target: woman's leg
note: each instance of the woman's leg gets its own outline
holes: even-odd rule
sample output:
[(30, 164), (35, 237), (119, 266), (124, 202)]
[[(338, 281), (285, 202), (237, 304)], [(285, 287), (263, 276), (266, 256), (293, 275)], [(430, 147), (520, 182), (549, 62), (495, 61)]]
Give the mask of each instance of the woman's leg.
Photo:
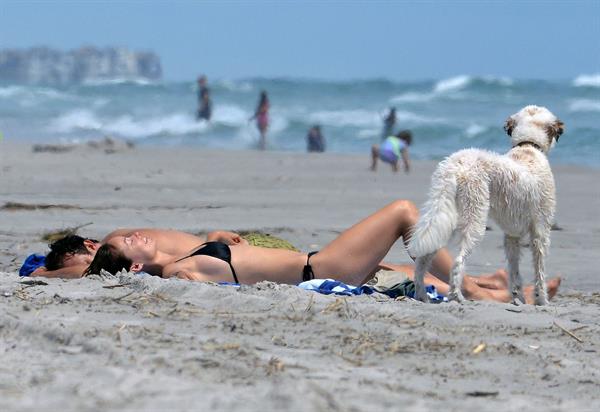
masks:
[(266, 131), (262, 129), (260, 130), (260, 134), (259, 149), (261, 150), (265, 150), (266, 148)]
[[(463, 292), (466, 298), (472, 300), (485, 300), (501, 302), (510, 302), (513, 296), (509, 292), (507, 286), (497, 289), (491, 289), (483, 287), (476, 282), (481, 277), (476, 277), (465, 275), (463, 282)], [(440, 294), (447, 295), (449, 288), (449, 284), (428, 273), (425, 276), (425, 283), (429, 285), (433, 285)], [(381, 266), (383, 269), (397, 271), (405, 273), (409, 279), (414, 280), (414, 265), (399, 265), (383, 263)], [(555, 296), (561, 283), (561, 277), (555, 277), (547, 281), (548, 293), (549, 297)], [(524, 291), (527, 303), (534, 304), (534, 289), (532, 285), (524, 286)]]
[(377, 167), (377, 164), (379, 156), (379, 146), (377, 145), (373, 145), (372, 147), (371, 154), (372, 160), (371, 167), (371, 171), (376, 171)]
[(316, 277), (333, 277), (341, 281), (351, 284), (358, 284), (365, 279), (365, 276), (374, 273), (381, 261), (398, 238), (402, 237), (406, 243), (407, 235), (415, 222), (419, 212), (411, 201), (399, 200), (388, 205), (345, 231), (319, 252), (311, 258), (310, 262)]

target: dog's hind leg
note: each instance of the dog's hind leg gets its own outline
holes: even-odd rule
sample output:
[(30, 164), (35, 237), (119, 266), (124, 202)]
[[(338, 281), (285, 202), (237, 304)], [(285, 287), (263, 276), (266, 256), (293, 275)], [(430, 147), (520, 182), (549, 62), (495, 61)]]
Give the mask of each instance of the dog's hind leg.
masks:
[(482, 221), (474, 222), (468, 226), (463, 228), (459, 228), (459, 251), (454, 261), (450, 274), (450, 288), (448, 298), (450, 301), (455, 300), (459, 302), (465, 301), (462, 291), (462, 286), (464, 274), (464, 269), (466, 260), (479, 240), (479, 236), (473, 236), (473, 233), (484, 233), (486, 220), (485, 217)]
[(548, 300), (545, 276), (545, 267), (544, 260), (548, 247), (550, 232), (549, 230), (533, 228), (530, 233), (531, 241), (531, 247), (535, 277), (535, 305), (548, 305)]
[(507, 258), (509, 275), (509, 290), (512, 295), (513, 303), (517, 304), (521, 303), (525, 303), (522, 284), (522, 278), (519, 271), (520, 249), (520, 237), (505, 235), (504, 240), (504, 246), (506, 258)]
[(427, 302), (429, 301), (424, 282), (424, 276), (426, 272), (429, 268), (434, 256), (438, 251), (425, 255), (416, 259), (416, 265), (414, 278), (415, 288), (415, 298), (420, 301)]
[(472, 181), (460, 187), (457, 193), (457, 203), (460, 221), (456, 231), (459, 246), (459, 250), (450, 273), (450, 287), (448, 299), (463, 302), (465, 299), (462, 293), (462, 285), (464, 273), (464, 268), (466, 260), (480, 239), (484, 236), (485, 232), (489, 207), (489, 189), (486, 182), (482, 181)]
[(464, 271), (464, 265), (466, 258), (470, 253), (471, 249), (461, 247), (460, 251), (455, 259), (451, 270), (450, 277), (450, 288), (448, 296), (448, 301), (453, 301), (464, 302), (465, 300), (464, 296), (462, 292), (462, 286)]

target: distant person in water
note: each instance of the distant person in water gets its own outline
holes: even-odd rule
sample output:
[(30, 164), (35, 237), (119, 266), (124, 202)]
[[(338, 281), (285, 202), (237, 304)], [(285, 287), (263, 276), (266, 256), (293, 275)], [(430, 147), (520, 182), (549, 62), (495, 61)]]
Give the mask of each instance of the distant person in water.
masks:
[(388, 115), (384, 117), (384, 125), (381, 138), (382, 141), (386, 139), (389, 136), (393, 135), (396, 122), (396, 110), (394, 107), (390, 107)]
[(198, 107), (197, 118), (198, 120), (203, 119), (207, 121), (210, 121), (212, 113), (212, 103), (210, 97), (210, 90), (207, 86), (207, 77), (203, 75), (198, 78)]
[(268, 129), (269, 123), (269, 112), (270, 106), (268, 97), (266, 91), (262, 91), (260, 95), (260, 99), (254, 114), (250, 119), (251, 120), (256, 119), (256, 124), (260, 134), (259, 149), (264, 151), (266, 148), (266, 133)]
[(321, 132), (321, 128), (319, 125), (315, 125), (310, 128), (307, 137), (307, 152), (325, 152), (325, 140)]
[(398, 172), (398, 162), (400, 157), (403, 159), (405, 173), (408, 173), (410, 169), (410, 164), (408, 151), (408, 147), (412, 142), (412, 135), (410, 131), (404, 130), (395, 135), (389, 136), (379, 145), (372, 145), (372, 159), (371, 170), (376, 172), (378, 159), (390, 164), (394, 172)]

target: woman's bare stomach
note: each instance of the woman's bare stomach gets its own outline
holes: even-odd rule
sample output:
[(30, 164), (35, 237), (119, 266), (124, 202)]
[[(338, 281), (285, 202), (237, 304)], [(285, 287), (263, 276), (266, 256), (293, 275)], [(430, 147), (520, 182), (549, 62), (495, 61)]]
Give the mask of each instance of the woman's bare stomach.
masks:
[(251, 284), (266, 280), (279, 283), (296, 284), (302, 282), (302, 270), (306, 262), (306, 254), (289, 250), (265, 248), (247, 245), (235, 245), (230, 246), (232, 258), (232, 264), (235, 270), (240, 283)]

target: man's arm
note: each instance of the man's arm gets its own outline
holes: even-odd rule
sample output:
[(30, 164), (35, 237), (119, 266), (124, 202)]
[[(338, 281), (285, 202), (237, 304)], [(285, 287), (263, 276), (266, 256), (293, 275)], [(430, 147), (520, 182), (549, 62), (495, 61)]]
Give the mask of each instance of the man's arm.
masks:
[(75, 265), (55, 270), (48, 270), (44, 267), (40, 267), (33, 271), (30, 276), (33, 277), (63, 278), (81, 278), (84, 272), (88, 267), (85, 265)]
[(207, 241), (215, 241), (222, 242), (228, 245), (247, 244), (249, 243), (238, 234), (233, 232), (223, 231), (214, 231), (207, 234)]

